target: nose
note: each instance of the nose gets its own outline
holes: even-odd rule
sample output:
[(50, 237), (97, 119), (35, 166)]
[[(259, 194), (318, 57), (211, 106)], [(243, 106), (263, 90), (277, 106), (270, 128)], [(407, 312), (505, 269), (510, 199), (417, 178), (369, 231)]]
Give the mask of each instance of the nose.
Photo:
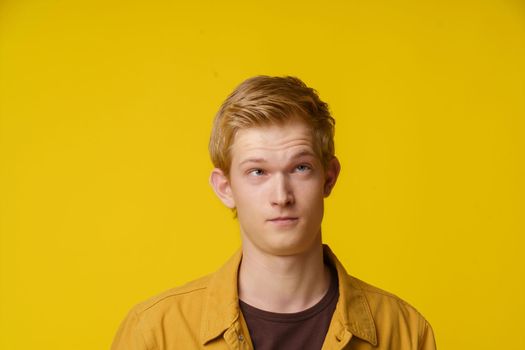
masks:
[(282, 174), (275, 174), (273, 187), (273, 191), (271, 201), (272, 206), (288, 206), (294, 204), (295, 199), (293, 194), (292, 187), (289, 182), (289, 180), (286, 175)]

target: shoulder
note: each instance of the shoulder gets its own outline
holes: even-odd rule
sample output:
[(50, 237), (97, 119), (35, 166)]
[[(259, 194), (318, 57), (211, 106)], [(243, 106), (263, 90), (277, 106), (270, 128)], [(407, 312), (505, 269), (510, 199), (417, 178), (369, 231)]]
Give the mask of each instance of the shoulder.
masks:
[(422, 322), (427, 322), (423, 316), (416, 308), (406, 301), (395, 294), (382, 289), (361, 280), (353, 276), (349, 276), (351, 283), (363, 292), (371, 309), (372, 313), (377, 313), (381, 311), (393, 314), (396, 313), (400, 313), (407, 316), (418, 319)]
[(396, 295), (365, 282), (349, 274), (329, 247), (325, 244), (324, 249), (327, 258), (335, 267), (337, 271), (340, 285), (339, 289), (340, 293), (342, 314), (349, 328), (374, 344), (379, 343), (388, 346), (380, 348), (397, 349), (416, 349), (435, 350), (433, 331), (429, 323), (416, 308)]
[(133, 312), (138, 316), (149, 314), (154, 314), (158, 312), (168, 311), (174, 307), (178, 307), (185, 304), (200, 303), (204, 297), (211, 275), (207, 275), (189, 282), (183, 285), (169, 289), (140, 302), (133, 307)]
[(403, 333), (408, 337), (418, 339), (419, 343), (430, 336), (433, 340), (432, 328), (426, 319), (416, 308), (406, 301), (393, 293), (389, 292), (365, 282), (353, 276), (349, 276), (350, 283), (356, 288), (362, 291), (377, 328), (378, 334), (393, 329), (397, 332)]
[[(188, 339), (195, 339), (195, 331), (199, 326), (202, 307), (210, 276), (205, 276), (181, 286), (167, 290), (139, 303), (132, 307), (128, 314), (122, 322), (113, 341), (111, 350), (146, 349), (157, 349), (159, 343), (165, 340), (175, 344), (181, 341), (188, 341)], [(193, 343), (190, 347), (196, 347)]]
[(361, 280), (352, 276), (348, 276), (354, 285), (358, 288), (363, 291), (369, 301), (373, 304), (391, 304), (392, 306), (408, 312), (414, 313), (422, 317), (422, 315), (418, 312), (416, 308), (395, 294), (382, 289)]

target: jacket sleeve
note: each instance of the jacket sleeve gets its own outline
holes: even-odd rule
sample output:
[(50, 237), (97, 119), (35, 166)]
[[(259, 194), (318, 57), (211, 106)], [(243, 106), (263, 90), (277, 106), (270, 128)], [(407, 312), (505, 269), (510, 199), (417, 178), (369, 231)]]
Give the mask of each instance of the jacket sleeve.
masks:
[(425, 320), (424, 321), (424, 325), (422, 331), (420, 335), (418, 350), (435, 350), (437, 349), (434, 335), (432, 328), (429, 323)]
[(125, 318), (120, 325), (114, 338), (112, 343), (111, 350), (151, 350), (146, 344), (143, 333), (141, 320), (134, 309), (132, 309)]

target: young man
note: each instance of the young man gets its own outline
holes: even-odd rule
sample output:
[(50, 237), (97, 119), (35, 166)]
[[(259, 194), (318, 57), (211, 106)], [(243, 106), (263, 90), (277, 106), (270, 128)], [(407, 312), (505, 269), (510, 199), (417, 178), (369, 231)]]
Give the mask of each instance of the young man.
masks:
[(166, 292), (136, 306), (122, 323), (113, 342), (112, 350), (245, 349), (331, 349), (434, 350), (435, 344), (432, 329), (425, 319), (412, 307), (397, 297), (348, 275), (329, 247), (322, 244), (321, 228), (324, 198), (330, 194), (338, 177), (340, 165), (334, 154), (334, 122), (325, 103), (320, 100), (316, 92), (297, 78), (258, 76), (244, 81), (224, 102), (215, 118), (210, 143), (210, 154), (215, 167), (211, 174), (210, 182), (216, 194), (225, 205), (235, 211), (240, 227), (242, 247), (222, 268), (215, 273)]

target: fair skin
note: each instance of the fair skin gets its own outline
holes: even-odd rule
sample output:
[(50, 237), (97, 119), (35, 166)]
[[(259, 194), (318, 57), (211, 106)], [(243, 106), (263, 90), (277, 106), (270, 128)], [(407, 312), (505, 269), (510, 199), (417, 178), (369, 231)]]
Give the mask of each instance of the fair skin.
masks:
[(336, 182), (341, 167), (336, 157), (332, 158), (326, 170), (314, 152), (314, 144), (310, 130), (304, 122), (293, 119), (282, 126), (272, 125), (239, 130), (235, 136), (231, 151), (231, 166), (229, 176), (217, 168), (212, 171), (210, 182), (221, 201), (230, 208), (236, 208), (240, 226), (243, 255), (239, 271), (239, 298), (252, 306), (268, 311), (283, 313), (299, 312), (316, 304), (326, 294), (330, 281), (329, 272), (323, 261), (321, 226), (324, 210), (324, 198), (328, 196)]

